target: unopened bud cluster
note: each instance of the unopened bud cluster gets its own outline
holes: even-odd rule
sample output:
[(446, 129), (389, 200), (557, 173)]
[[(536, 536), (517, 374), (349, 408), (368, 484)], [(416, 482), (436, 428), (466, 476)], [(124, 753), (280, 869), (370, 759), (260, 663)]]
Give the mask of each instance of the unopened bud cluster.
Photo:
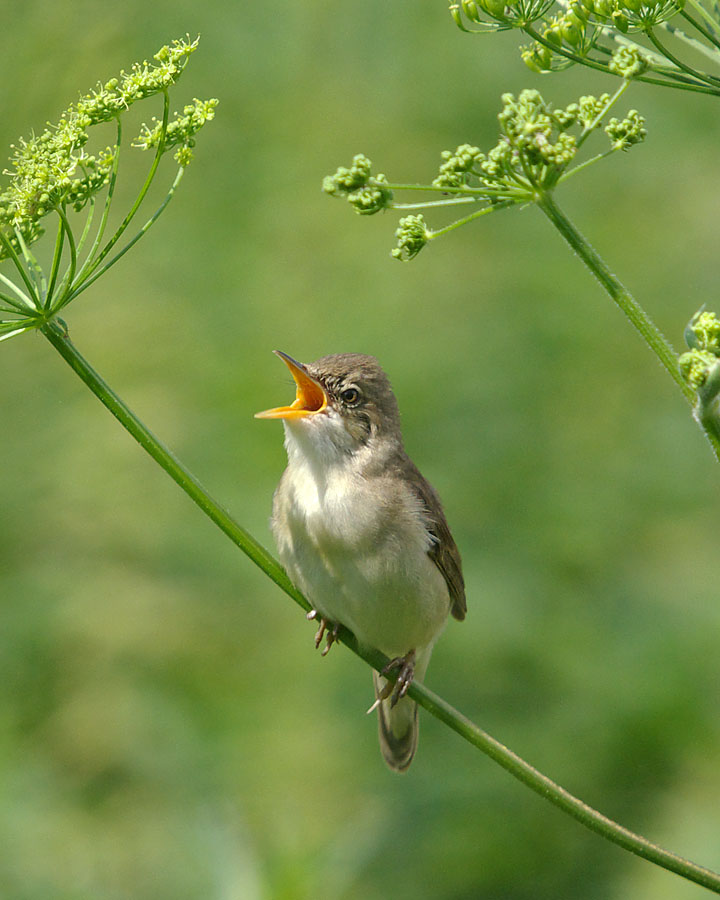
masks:
[[(545, 72), (566, 68), (570, 64), (592, 57), (610, 72), (624, 78), (632, 78), (642, 74), (650, 65), (637, 46), (622, 48), (623, 53), (611, 62), (597, 54), (598, 35), (615, 30), (623, 35), (632, 32), (649, 30), (678, 14), (683, 8), (684, 0), (561, 0), (462, 0), (451, 5), (451, 13), (457, 24), (464, 30), (487, 32), (514, 28), (524, 30), (536, 39), (529, 45), (521, 48), (521, 57), (532, 71)], [(465, 28), (465, 19), (473, 27)]]
[(393, 258), (404, 261), (408, 261), (416, 256), (432, 236), (425, 223), (423, 215), (419, 214), (406, 216), (400, 219), (398, 228), (395, 233), (398, 241), (397, 247), (390, 252)]
[[(431, 231), (421, 215), (409, 215), (400, 220), (393, 258), (411, 260), (431, 239), (500, 206), (538, 202), (553, 190), (572, 164), (580, 147), (592, 132), (602, 129), (611, 141), (610, 152), (627, 149), (645, 138), (644, 119), (632, 109), (623, 120), (612, 118), (605, 125), (604, 118), (615, 100), (606, 93), (599, 96), (586, 95), (562, 108), (555, 108), (545, 101), (538, 91), (526, 89), (517, 96), (509, 93), (502, 95), (503, 106), (498, 116), (500, 136), (496, 145), (486, 152), (471, 143), (462, 143), (454, 150), (443, 150), (438, 172), (431, 185), (418, 188), (439, 193), (441, 198), (426, 201), (428, 205), (447, 206), (477, 203), (480, 208), (439, 231)], [(408, 189), (407, 185), (389, 184), (384, 175), (373, 175), (370, 159), (358, 153), (349, 167), (341, 167), (323, 180), (323, 190), (329, 195), (346, 199), (359, 214), (368, 215), (387, 208), (419, 207), (426, 204), (395, 204), (392, 190)], [(597, 154), (593, 162), (603, 158), (606, 154)]]
[(192, 159), (192, 149), (195, 145), (195, 134), (209, 121), (213, 119), (219, 101), (215, 99), (201, 100), (195, 98), (192, 103), (185, 106), (181, 114), (177, 113), (174, 119), (168, 122), (167, 127), (163, 129), (163, 123), (153, 117), (153, 126), (143, 125), (139, 137), (133, 142), (133, 146), (143, 149), (157, 148), (163, 142), (163, 152), (180, 145), (174, 156), (181, 165), (186, 166)]
[(710, 388), (715, 396), (720, 385), (720, 320), (713, 312), (698, 311), (685, 330), (685, 338), (690, 350), (679, 357), (679, 367), (687, 383), (696, 391), (706, 394)]
[(393, 196), (392, 192), (387, 186), (387, 180), (383, 174), (372, 176), (371, 171), (371, 161), (361, 153), (354, 157), (350, 167), (340, 167), (333, 175), (324, 177), (322, 187), (324, 192), (332, 196), (346, 199), (359, 215), (370, 215), (390, 206)]
[[(497, 201), (516, 198), (524, 190), (530, 194), (537, 189), (551, 189), (577, 154), (577, 137), (569, 132), (575, 127), (583, 133), (602, 127), (602, 115), (610, 103), (609, 95), (585, 96), (563, 108), (552, 108), (536, 90), (523, 90), (517, 98), (511, 94), (503, 95), (503, 108), (498, 116), (501, 133), (499, 143), (486, 154), (470, 144), (462, 144), (454, 151), (444, 151), (438, 175), (433, 182), (434, 186), (457, 192), (468, 188), (487, 189), (487, 199)], [(604, 129), (615, 149), (625, 149), (645, 138), (644, 119), (633, 109), (624, 120), (611, 119)]]

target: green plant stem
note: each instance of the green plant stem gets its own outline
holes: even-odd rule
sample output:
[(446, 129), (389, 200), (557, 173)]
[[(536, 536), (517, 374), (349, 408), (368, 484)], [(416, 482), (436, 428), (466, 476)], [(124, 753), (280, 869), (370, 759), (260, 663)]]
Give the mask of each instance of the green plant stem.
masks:
[[(85, 288), (89, 284), (89, 276), (94, 273), (124, 233), (138, 211), (153, 181), (163, 154), (169, 116), (169, 97), (168, 90), (164, 88), (163, 93), (164, 104), (161, 135), (152, 164), (145, 181), (131, 208), (113, 235), (97, 256), (88, 258), (87, 264), (82, 270), (82, 283)], [(73, 292), (73, 296), (77, 296), (80, 292), (79, 280)], [(109, 211), (109, 205), (112, 195), (109, 190), (107, 199), (106, 212)], [(103, 230), (107, 219), (104, 215), (101, 226)], [(117, 168), (114, 164), (112, 175), (116, 176)], [(109, 187), (114, 188), (114, 178)], [(117, 258), (123, 254), (118, 254)]]
[[(716, 95), (720, 94), (719, 88), (708, 85), (706, 80), (698, 82), (683, 75), (679, 72), (668, 71), (663, 73), (667, 78), (655, 78), (644, 74), (636, 76), (634, 80), (646, 83), (669, 87), (676, 89)], [(581, 65), (618, 77), (607, 65), (586, 56), (581, 56), (562, 47), (558, 47), (534, 29), (530, 24), (522, 28), (531, 38), (551, 51)]]
[(220, 529), (280, 587), (302, 606), (309, 610), (309, 605), (295, 588), (277, 561), (215, 501), (209, 495), (198, 481), (146, 427), (75, 348), (66, 331), (57, 321), (52, 321), (41, 328), (43, 334), (97, 397), (144, 449)]
[(44, 299), (44, 305), (48, 306), (51, 304), (60, 265), (64, 245), (65, 235), (66, 219), (58, 213), (58, 229), (56, 237), (52, 262), (46, 297)]
[(701, 72), (690, 66), (681, 60), (670, 51), (660, 40), (652, 29), (648, 28), (645, 32), (648, 38), (658, 51), (675, 65), (680, 71), (684, 72), (693, 77), (703, 80), (706, 84), (710, 84), (717, 87), (720, 86), (720, 79), (709, 74)]
[(111, 267), (117, 263), (145, 234), (161, 215), (173, 197), (184, 173), (184, 168), (179, 167), (172, 184), (160, 205), (134, 236), (109, 260), (100, 268), (95, 270), (82, 281), (76, 289), (71, 290), (56, 307), (56, 312), (71, 302), (89, 287)]
[[(713, 17), (709, 11), (705, 9), (701, 2), (697, 0), (688, 0), (687, 6), (692, 6), (701, 17), (705, 20), (706, 24), (705, 28), (709, 31), (716, 35), (718, 34), (718, 21)], [(683, 8), (680, 13), (683, 14), (686, 10)], [(717, 9), (717, 4), (715, 4), (715, 8)]]
[[(33, 307), (37, 309), (35, 301), (39, 299), (37, 295), (36, 288), (26, 272), (25, 267), (21, 262), (9, 238), (8, 239), (0, 228), (0, 241), (4, 246), (10, 258), (18, 271), (23, 282), (27, 290), (27, 297), (31, 299)], [(9, 280), (3, 277), (4, 282)]]
[(706, 406), (700, 403), (697, 405), (694, 413), (696, 420), (709, 436), (712, 441), (720, 443), (720, 420), (718, 416), (717, 404)]
[(536, 201), (539, 207), (600, 282), (603, 287), (628, 318), (675, 381), (690, 402), (694, 401), (694, 394), (684, 381), (678, 368), (677, 357), (673, 349), (646, 313), (615, 275), (611, 273), (608, 267), (590, 244), (573, 225), (556, 204), (552, 195), (547, 193), (539, 196)]
[[(408, 692), (422, 707), (496, 762), (517, 779), (592, 830), (629, 851), (683, 877), (720, 894), (720, 875), (663, 849), (611, 820), (572, 795), (485, 732), (438, 696), (421, 684), (413, 683)], [(279, 563), (206, 492), (197, 480), (146, 427), (75, 348), (66, 330), (56, 321), (51, 321), (41, 328), (43, 334), (97, 397), (150, 455), (220, 529), (285, 592), (307, 612), (311, 605), (292, 584)], [(389, 661), (380, 652), (362, 647), (348, 629), (342, 628), (339, 635), (342, 642), (379, 672)]]
[(612, 107), (622, 96), (629, 88), (631, 81), (626, 78), (621, 84), (612, 96), (608, 100), (595, 118), (584, 127), (582, 132), (577, 141), (576, 145), (578, 149), (582, 146), (585, 141), (593, 134), (603, 119)]
[[(676, 383), (689, 403), (694, 404), (696, 398), (694, 392), (684, 380), (678, 366), (677, 354), (654, 323), (628, 290), (610, 270), (600, 256), (558, 207), (550, 193), (543, 193), (536, 197), (536, 204), (558, 230), (563, 237), (595, 276), (605, 290), (623, 312)], [(709, 429), (703, 421), (698, 419), (703, 428), (717, 458), (720, 462), (720, 440), (713, 429)]]

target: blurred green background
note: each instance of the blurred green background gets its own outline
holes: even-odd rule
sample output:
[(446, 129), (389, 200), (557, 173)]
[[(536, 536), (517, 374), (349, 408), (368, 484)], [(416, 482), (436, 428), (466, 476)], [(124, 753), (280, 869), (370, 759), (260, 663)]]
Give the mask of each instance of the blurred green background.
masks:
[[(492, 146), (500, 93), (534, 85), (559, 104), (613, 84), (579, 70), (544, 80), (521, 65), (516, 34), (471, 38), (454, 27), (443, 0), (234, 4), (217, 0), (55, 4), (29, 1), (3, 18), (3, 144), (41, 128), (82, 92), (187, 32), (203, 39), (174, 95), (174, 109), (194, 95), (222, 100), (170, 210), (138, 248), (67, 312), (73, 340), (128, 403), (244, 524), (268, 546), (271, 495), (285, 463), (280, 424), (253, 421), (253, 412), (291, 399), (287, 375), (270, 350), (278, 347), (305, 361), (343, 350), (376, 354), (395, 383), (409, 452), (440, 492), (466, 565), (468, 621), (449, 624), (430, 666), (427, 684), (570, 790), (624, 824), (710, 867), (720, 868), (720, 682), (716, 466), (678, 391), (549, 224), (533, 209), (493, 216), (440, 241), (407, 266), (390, 259), (396, 214), (364, 219), (320, 192), (321, 178), (362, 150), (393, 181), (432, 178), (441, 150), (465, 141)], [(545, 803), (424, 713), (419, 753), (406, 777), (387, 772), (377, 749), (369, 671), (343, 648), (321, 661), (302, 613), (217, 531), (128, 437), (41, 337), (32, 333), (0, 345), (0, 536), (0, 897), (15, 900), (410, 898), (521, 900), (693, 898), (702, 890), (608, 845)], [(717, 309), (717, 119), (712, 99), (634, 86), (626, 101), (649, 118), (646, 145), (595, 168), (558, 193), (558, 200), (678, 346), (685, 323), (703, 302)], [(147, 161), (126, 159), (125, 178), (140, 178)]]

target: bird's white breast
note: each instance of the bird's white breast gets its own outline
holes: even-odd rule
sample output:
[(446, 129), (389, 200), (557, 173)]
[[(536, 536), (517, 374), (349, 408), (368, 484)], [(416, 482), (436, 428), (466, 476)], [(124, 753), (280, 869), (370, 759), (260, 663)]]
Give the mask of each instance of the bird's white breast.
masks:
[(427, 554), (433, 540), (427, 530), (420, 501), (402, 481), (374, 469), (370, 477), (363, 448), (351, 454), (338, 446), (337, 434), (326, 444), (316, 430), (308, 444), (305, 422), (285, 424), (289, 464), (274, 499), (273, 528), (282, 561), (294, 581), (312, 603), (328, 620), (341, 622), (353, 631), (360, 641), (393, 656), (432, 646), (448, 615), (450, 601), (445, 579)]

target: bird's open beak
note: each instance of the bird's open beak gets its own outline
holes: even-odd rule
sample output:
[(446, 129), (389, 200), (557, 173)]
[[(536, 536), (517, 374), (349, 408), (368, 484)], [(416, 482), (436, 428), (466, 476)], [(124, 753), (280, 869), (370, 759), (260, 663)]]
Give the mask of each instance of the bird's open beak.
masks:
[(287, 365), (296, 384), (296, 400), (289, 406), (281, 406), (256, 413), (254, 418), (275, 419), (297, 419), (321, 412), (327, 407), (327, 395), (319, 382), (310, 376), (303, 364), (296, 361), (281, 351), (274, 351)]

